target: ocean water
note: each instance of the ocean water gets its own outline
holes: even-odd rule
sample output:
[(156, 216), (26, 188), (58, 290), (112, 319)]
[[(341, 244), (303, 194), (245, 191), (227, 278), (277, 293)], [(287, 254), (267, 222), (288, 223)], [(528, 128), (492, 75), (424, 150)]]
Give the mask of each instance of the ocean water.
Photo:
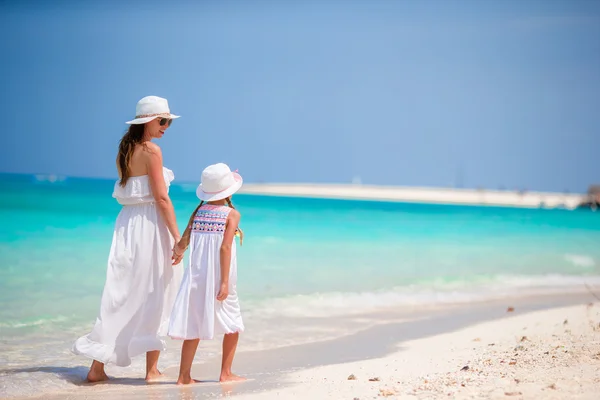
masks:
[[(247, 330), (240, 342), (240, 352), (335, 337), (378, 321), (352, 318), (385, 308), (398, 309), (428, 305), (477, 301), (498, 297), (571, 290), (587, 286), (600, 288), (600, 212), (398, 203), (237, 195), (232, 200), (241, 213), (245, 238), (243, 247), (238, 248), (239, 292)], [(0, 174), (0, 385), (0, 397), (35, 395), (46, 391), (68, 389), (84, 376), (89, 360), (70, 354), (71, 342), (91, 329), (99, 307), (114, 222), (120, 207), (111, 196), (114, 181), (77, 178), (53, 179), (41, 176)], [(177, 184), (175, 180), (170, 191), (179, 224), (182, 228), (197, 204), (194, 184)], [(168, 341), (169, 350), (160, 358), (162, 366), (177, 366), (179, 342)], [(108, 370), (115, 375), (136, 375), (143, 370), (144, 357), (138, 357), (129, 369)], [(201, 347), (196, 360), (218, 354), (218, 342)], [(335, 322), (345, 318), (346, 324)]]

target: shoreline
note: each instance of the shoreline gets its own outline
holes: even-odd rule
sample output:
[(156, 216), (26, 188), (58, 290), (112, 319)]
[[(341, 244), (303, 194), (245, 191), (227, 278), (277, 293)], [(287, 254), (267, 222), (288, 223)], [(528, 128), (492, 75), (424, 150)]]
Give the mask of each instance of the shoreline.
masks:
[(280, 183), (267, 184), (245, 183), (239, 191), (240, 194), (251, 195), (340, 199), (355, 200), (389, 201), (396, 202), (442, 204), (517, 207), (526, 208), (556, 208), (575, 209), (589, 197), (585, 194), (529, 191), (524, 192), (481, 189), (438, 188), (418, 187), (385, 186), (350, 184), (290, 184)]
[[(220, 361), (218, 357), (199, 363), (195, 361), (192, 372), (195, 377), (206, 382), (182, 388), (173, 384), (177, 375), (177, 368), (165, 369), (165, 379), (154, 385), (146, 385), (142, 379), (132, 378), (117, 378), (107, 384), (94, 385), (73, 382), (77, 389), (28, 398), (42, 398), (51, 400), (80, 398), (99, 399), (110, 395), (114, 400), (143, 398), (162, 399), (197, 399), (226, 394), (240, 398), (261, 398), (262, 394), (276, 397), (274, 390), (284, 394), (294, 394), (288, 391), (300, 384), (298, 376), (314, 375), (313, 369), (343, 368), (349, 363), (357, 363), (357, 368), (364, 363), (370, 363), (393, 355), (408, 342), (423, 340), (438, 340), (437, 337), (483, 324), (495, 323), (502, 324), (507, 318), (520, 317), (533, 313), (573, 306), (579, 307), (598, 300), (589, 291), (575, 294), (510, 298), (478, 303), (431, 309), (418, 308), (401, 310), (395, 315), (389, 315), (381, 323), (340, 338), (261, 351), (238, 351), (234, 365), (235, 372), (250, 378), (248, 382), (232, 385), (220, 385), (216, 381)], [(309, 390), (313, 385), (305, 386), (297, 390)], [(327, 383), (328, 375), (324, 374), (322, 383)], [(307, 393), (303, 398), (328, 398), (324, 397), (311, 397)], [(508, 307), (514, 307), (514, 311), (507, 313)], [(363, 379), (366, 372), (361, 372)]]

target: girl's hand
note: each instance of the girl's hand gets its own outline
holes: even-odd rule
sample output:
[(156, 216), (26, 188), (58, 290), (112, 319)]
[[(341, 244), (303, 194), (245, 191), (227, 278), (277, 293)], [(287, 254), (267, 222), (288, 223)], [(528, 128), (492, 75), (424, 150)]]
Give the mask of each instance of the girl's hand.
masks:
[(172, 256), (173, 264), (174, 265), (176, 265), (180, 263), (183, 258), (183, 257), (185, 250), (181, 251), (179, 248), (178, 244), (175, 244), (175, 245), (172, 250), (173, 254)]
[(228, 284), (224, 283), (222, 283), (220, 287), (219, 293), (218, 293), (216, 298), (217, 298), (218, 301), (224, 301), (228, 296)]

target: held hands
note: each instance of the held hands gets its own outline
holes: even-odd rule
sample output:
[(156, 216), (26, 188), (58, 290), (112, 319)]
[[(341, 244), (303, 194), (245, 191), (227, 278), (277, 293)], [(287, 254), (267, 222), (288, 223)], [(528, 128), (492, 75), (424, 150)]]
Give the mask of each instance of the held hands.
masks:
[(176, 265), (180, 263), (183, 258), (184, 253), (186, 249), (181, 249), (178, 244), (179, 243), (176, 243), (172, 250), (173, 254), (172, 256), (173, 264), (174, 265)]
[(219, 292), (217, 295), (216, 299), (219, 301), (223, 301), (227, 298), (229, 293), (228, 290), (228, 283), (221, 283)]

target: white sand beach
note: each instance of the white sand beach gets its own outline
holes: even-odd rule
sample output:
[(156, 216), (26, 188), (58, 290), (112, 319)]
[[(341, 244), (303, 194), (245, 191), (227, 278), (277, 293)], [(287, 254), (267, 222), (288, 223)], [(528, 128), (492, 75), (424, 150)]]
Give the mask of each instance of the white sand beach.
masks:
[(585, 194), (556, 193), (546, 192), (524, 192), (510, 191), (444, 188), (379, 186), (367, 185), (340, 184), (254, 184), (248, 183), (243, 186), (239, 193), (260, 195), (352, 199), (407, 202), (504, 206), (538, 208), (552, 208), (563, 207), (569, 209), (575, 208), (587, 198)]
[(491, 302), (438, 309), (412, 309), (409, 314), (388, 315), (386, 322), (340, 339), (257, 352), (240, 352), (233, 368), (250, 379), (245, 383), (222, 385), (215, 381), (218, 359), (202, 364), (194, 364), (193, 375), (205, 382), (184, 387), (176, 386), (177, 369), (166, 369), (163, 381), (148, 386), (140, 377), (117, 378), (108, 383), (95, 385), (74, 382), (74, 388), (66, 392), (44, 395), (43, 399), (150, 399), (157, 400), (184, 399), (188, 400), (230, 396), (241, 399), (370, 399), (384, 397), (394, 398), (521, 399), (595, 399), (600, 388), (600, 303), (592, 293), (583, 291), (577, 294), (505, 299)]
[(377, 359), (319, 367), (287, 375), (282, 380), (292, 385), (281, 389), (239, 397), (246, 400), (283, 398), (288, 399), (361, 399), (382, 397), (416, 399), (433, 398), (484, 399), (597, 399), (600, 388), (600, 302), (536, 312), (483, 323), (453, 332), (407, 342), (390, 355)]

